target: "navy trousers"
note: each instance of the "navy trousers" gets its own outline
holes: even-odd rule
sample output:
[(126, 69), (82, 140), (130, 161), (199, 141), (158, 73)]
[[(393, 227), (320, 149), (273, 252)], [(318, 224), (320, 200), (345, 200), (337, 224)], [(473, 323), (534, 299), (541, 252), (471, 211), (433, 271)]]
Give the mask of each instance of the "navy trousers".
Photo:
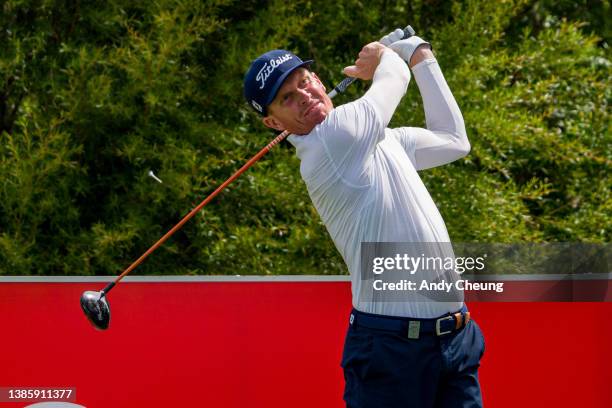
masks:
[[(475, 321), (471, 320), (461, 329), (439, 336), (434, 333), (421, 333), (418, 339), (409, 338), (406, 332), (378, 329), (360, 326), (352, 316), (345, 342), (343, 356), (341, 364), (344, 370), (345, 386), (344, 398), (347, 408), (471, 408), (483, 407), (478, 376), (478, 370), (485, 346), (483, 334)], [(352, 315), (360, 314), (383, 319), (390, 318), (353, 311)]]

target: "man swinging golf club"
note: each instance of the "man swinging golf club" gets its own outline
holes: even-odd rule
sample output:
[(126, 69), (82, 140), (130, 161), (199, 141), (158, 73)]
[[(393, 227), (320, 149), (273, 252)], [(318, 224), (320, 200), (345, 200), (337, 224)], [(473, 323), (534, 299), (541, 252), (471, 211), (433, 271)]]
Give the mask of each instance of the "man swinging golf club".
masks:
[[(267, 127), (292, 133), (288, 138), (301, 162), (300, 171), (312, 201), (351, 272), (353, 306), (342, 361), (346, 383), (344, 397), (347, 407), (397, 408), (416, 407), (481, 407), (482, 403), (477, 371), (484, 349), (484, 337), (462, 301), (396, 302), (386, 301), (384, 293), (368, 297), (360, 273), (361, 243), (366, 242), (401, 242), (446, 243), (450, 241), (444, 221), (416, 171), (449, 163), (466, 155), (470, 149), (461, 113), (428, 43), (416, 36), (401, 40), (404, 33), (399, 28), (378, 42), (364, 45), (354, 65), (344, 68), (345, 75), (373, 82), (364, 97), (335, 108), (320, 79), (309, 68), (312, 61), (303, 61), (289, 51), (275, 50), (267, 52), (252, 62), (244, 81), (244, 93), (248, 103), (259, 113)], [(387, 127), (407, 88), (412, 70), (423, 100), (427, 128), (405, 127), (391, 129)]]

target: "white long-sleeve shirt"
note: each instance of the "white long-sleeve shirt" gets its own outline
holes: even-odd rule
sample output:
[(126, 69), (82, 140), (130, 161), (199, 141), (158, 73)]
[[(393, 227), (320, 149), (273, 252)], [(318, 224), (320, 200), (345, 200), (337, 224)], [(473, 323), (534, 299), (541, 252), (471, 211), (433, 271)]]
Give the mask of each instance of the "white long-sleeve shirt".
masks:
[[(357, 310), (384, 315), (429, 318), (460, 309), (462, 301), (442, 302), (425, 301), (409, 291), (401, 302), (385, 300), (384, 294), (372, 294), (371, 282), (362, 281), (360, 270), (361, 242), (450, 242), (443, 219), (416, 171), (451, 162), (466, 155), (470, 148), (461, 113), (435, 59), (428, 59), (414, 66), (412, 70), (423, 100), (426, 117), (427, 129), (411, 127), (388, 129), (387, 125), (406, 91), (410, 78), (410, 72), (404, 61), (393, 51), (385, 49), (374, 75), (372, 85), (363, 97), (336, 108), (306, 136), (291, 135), (288, 139), (296, 148), (297, 155), (301, 161), (300, 171), (313, 203), (344, 260), (351, 274), (353, 305)], [(426, 278), (433, 280), (437, 277), (432, 275)]]

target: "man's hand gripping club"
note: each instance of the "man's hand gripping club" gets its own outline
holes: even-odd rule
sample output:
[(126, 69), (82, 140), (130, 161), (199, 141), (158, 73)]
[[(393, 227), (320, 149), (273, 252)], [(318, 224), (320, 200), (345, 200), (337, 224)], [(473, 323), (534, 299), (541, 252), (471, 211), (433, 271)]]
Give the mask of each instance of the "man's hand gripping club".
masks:
[(404, 30), (398, 28), (382, 38), (379, 42), (373, 42), (366, 45), (362, 48), (354, 65), (346, 67), (343, 71), (347, 76), (364, 80), (371, 80), (378, 65), (382, 54), (387, 47), (394, 51), (405, 61), (412, 67), (424, 59), (434, 57), (431, 49), (431, 45), (413, 33), (410, 37), (403, 39), (406, 35)]

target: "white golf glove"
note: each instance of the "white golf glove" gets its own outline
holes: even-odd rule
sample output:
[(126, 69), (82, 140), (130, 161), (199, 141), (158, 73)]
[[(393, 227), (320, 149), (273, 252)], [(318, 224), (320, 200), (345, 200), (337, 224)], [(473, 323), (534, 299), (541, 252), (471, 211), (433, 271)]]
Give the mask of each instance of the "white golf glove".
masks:
[(402, 29), (398, 28), (392, 32), (387, 35), (384, 36), (379, 42), (388, 47), (389, 45), (402, 39), (404, 35), (404, 31)]
[(409, 63), (414, 52), (420, 45), (426, 44), (432, 50), (431, 44), (425, 41), (417, 36), (412, 36), (407, 39), (396, 41), (388, 46), (394, 51), (405, 61)]
[(431, 44), (425, 41), (421, 38), (415, 35), (403, 40), (404, 32), (402, 29), (398, 28), (382, 38), (379, 42), (395, 51), (403, 60), (409, 63), (414, 52), (421, 44), (427, 44), (431, 50), (432, 49)]

